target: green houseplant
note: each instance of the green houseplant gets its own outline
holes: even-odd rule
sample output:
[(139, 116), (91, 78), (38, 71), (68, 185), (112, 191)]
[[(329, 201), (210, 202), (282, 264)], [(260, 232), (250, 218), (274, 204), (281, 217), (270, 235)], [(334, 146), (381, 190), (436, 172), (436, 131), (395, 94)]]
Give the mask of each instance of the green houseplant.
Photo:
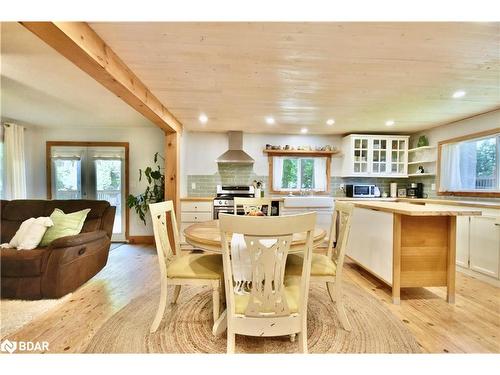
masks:
[(144, 175), (148, 183), (148, 184), (144, 192), (135, 196), (131, 194), (127, 197), (127, 205), (129, 209), (134, 208), (139, 217), (144, 223), (146, 226), (146, 215), (149, 209), (149, 203), (155, 203), (164, 201), (165, 183), (165, 177), (162, 166), (160, 166), (159, 159), (165, 160), (157, 151), (154, 155), (154, 166), (149, 166), (143, 170), (139, 168), (139, 181), (142, 181)]

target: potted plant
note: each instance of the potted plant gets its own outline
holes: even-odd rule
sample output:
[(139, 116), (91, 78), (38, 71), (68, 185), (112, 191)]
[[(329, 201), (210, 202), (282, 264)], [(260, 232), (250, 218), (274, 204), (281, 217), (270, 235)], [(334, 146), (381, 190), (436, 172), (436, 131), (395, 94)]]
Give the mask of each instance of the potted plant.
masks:
[(131, 194), (127, 197), (127, 204), (128, 208), (134, 208), (139, 217), (144, 223), (146, 226), (146, 215), (149, 209), (149, 203), (155, 203), (164, 201), (165, 183), (165, 176), (163, 170), (165, 169), (160, 166), (159, 159), (165, 160), (157, 151), (154, 155), (154, 166), (149, 166), (143, 170), (139, 168), (139, 181), (142, 181), (143, 176), (147, 179), (148, 184), (144, 192), (135, 196)]

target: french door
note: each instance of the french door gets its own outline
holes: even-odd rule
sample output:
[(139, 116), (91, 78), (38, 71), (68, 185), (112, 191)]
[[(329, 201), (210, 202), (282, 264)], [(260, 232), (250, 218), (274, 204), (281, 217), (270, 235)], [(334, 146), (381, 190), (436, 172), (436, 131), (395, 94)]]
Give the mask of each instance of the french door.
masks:
[(112, 206), (116, 206), (116, 214), (114, 222), (112, 241), (126, 241), (127, 227), (125, 202), (127, 190), (126, 185), (126, 146), (97, 146), (59, 145), (50, 147), (50, 161), (51, 165), (50, 182), (52, 199), (80, 199), (103, 200), (109, 201)]

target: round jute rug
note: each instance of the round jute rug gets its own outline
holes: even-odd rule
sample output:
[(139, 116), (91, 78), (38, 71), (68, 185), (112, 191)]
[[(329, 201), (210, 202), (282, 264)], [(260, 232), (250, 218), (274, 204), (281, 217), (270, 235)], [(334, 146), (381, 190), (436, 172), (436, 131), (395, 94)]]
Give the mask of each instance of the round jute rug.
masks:
[[(135, 299), (106, 322), (95, 334), (87, 348), (87, 353), (226, 353), (226, 340), (225, 333), (218, 337), (212, 336), (212, 309), (211, 292), (207, 287), (196, 287), (183, 287), (177, 304), (168, 307), (164, 319), (157, 332), (150, 334), (149, 329), (159, 302), (159, 294), (156, 290)], [(349, 282), (344, 282), (344, 288), (346, 308), (352, 327), (350, 332), (343, 330), (337, 317), (335, 304), (330, 301), (326, 288), (319, 284), (312, 284), (309, 298), (308, 321), (308, 347), (310, 353), (420, 353), (420, 347), (411, 333), (383, 304), (358, 287)], [(261, 338), (236, 335), (236, 353), (293, 353), (298, 351), (298, 344), (290, 342), (289, 337)]]

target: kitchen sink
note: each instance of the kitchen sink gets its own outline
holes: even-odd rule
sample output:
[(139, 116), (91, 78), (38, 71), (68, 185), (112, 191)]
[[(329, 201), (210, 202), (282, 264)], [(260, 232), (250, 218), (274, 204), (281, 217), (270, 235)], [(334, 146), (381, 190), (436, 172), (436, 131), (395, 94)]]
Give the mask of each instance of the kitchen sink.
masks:
[(288, 196), (284, 198), (284, 204), (283, 202), (285, 208), (304, 207), (334, 207), (334, 201), (333, 197), (325, 196), (294, 196), (288, 197)]

